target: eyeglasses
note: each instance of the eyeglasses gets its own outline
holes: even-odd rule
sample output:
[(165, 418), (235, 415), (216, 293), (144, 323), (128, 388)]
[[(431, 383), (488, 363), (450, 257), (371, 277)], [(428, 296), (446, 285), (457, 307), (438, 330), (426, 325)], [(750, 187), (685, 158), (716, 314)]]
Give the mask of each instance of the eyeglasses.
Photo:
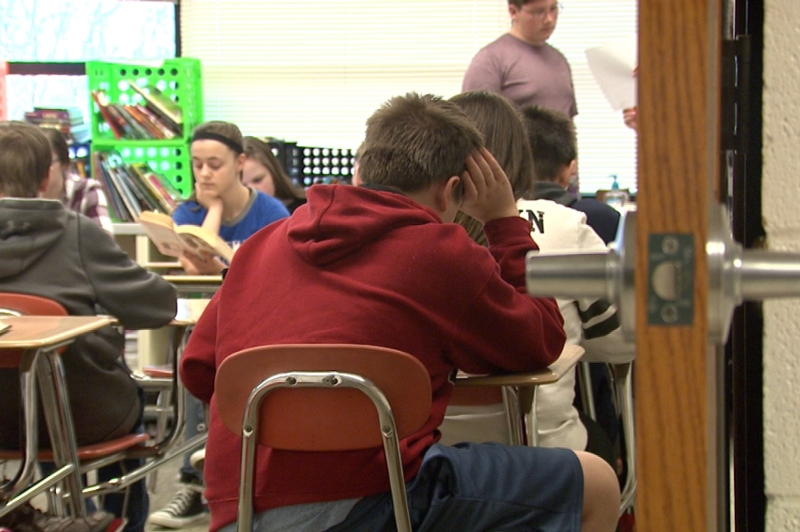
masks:
[(540, 8), (533, 10), (527, 10), (523, 9), (521, 10), (532, 17), (540, 20), (544, 20), (548, 15), (552, 15), (554, 17), (558, 17), (559, 13), (563, 10), (563, 4), (557, 3), (548, 7)]

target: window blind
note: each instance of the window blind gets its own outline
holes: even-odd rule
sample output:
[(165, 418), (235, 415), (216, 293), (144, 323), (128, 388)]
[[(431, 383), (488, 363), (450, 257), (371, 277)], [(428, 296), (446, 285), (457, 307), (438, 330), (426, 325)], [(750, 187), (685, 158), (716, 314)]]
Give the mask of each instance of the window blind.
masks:
[[(277, 137), (303, 146), (356, 149), (363, 138), (365, 119), (388, 98), (411, 91), (449, 97), (459, 93), (464, 72), (477, 50), (510, 29), (506, 0), (399, 0), (389, 3), (361, 0), (332, 1), (312, 0), (300, 4), (270, 0), (180, 0), (181, 54), (202, 60), (205, 120), (216, 119), (236, 122), (245, 134)], [(572, 66), (580, 113), (576, 120), (579, 136), (581, 192), (610, 187), (609, 174), (618, 174), (621, 186), (635, 189), (635, 135), (622, 124), (621, 113), (611, 111), (586, 66), (585, 49), (634, 32), (636, 0), (568, 0), (551, 43), (566, 55)]]

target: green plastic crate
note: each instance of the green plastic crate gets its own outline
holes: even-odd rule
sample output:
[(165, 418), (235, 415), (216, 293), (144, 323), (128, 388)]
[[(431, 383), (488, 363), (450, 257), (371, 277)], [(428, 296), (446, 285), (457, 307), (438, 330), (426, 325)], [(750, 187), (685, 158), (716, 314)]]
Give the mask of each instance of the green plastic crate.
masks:
[(107, 95), (111, 103), (138, 103), (142, 99), (129, 85), (135, 82), (139, 87), (154, 86), (179, 104), (182, 112), (183, 126), (183, 137), (167, 140), (140, 140), (116, 139), (100, 113), (98, 106), (90, 96), (92, 136), (92, 151), (117, 151), (126, 162), (145, 162), (156, 172), (166, 176), (185, 198), (191, 194), (193, 187), (191, 172), (189, 144), (193, 128), (203, 121), (201, 69), (199, 60), (191, 58), (174, 58), (155, 63), (142, 64), (114, 63), (92, 61), (85, 63), (90, 91), (99, 90)]
[[(200, 61), (192, 58), (174, 58), (151, 64), (111, 63), (92, 61), (86, 63), (86, 71), (90, 91), (98, 90), (104, 92), (112, 103), (130, 104), (141, 101), (141, 97), (129, 86), (135, 82), (139, 87), (154, 86), (180, 105), (182, 111), (183, 125), (183, 139), (188, 141), (195, 126), (203, 121), (202, 87)], [(90, 101), (92, 132), (92, 140), (104, 139), (109, 140), (115, 139), (114, 135), (103, 119), (98, 107), (90, 95)]]
[(103, 140), (92, 141), (91, 153), (100, 152), (116, 151), (126, 163), (144, 162), (155, 172), (166, 177), (180, 191), (184, 200), (193, 192), (193, 183), (191, 169), (191, 156), (188, 143), (181, 140), (154, 140), (150, 141), (138, 140)]

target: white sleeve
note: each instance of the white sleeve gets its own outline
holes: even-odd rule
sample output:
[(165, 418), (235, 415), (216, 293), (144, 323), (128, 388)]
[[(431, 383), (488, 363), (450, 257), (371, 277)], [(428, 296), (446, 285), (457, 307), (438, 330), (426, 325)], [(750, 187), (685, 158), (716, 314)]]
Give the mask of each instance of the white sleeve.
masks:
[[(635, 344), (624, 339), (621, 330), (616, 308), (605, 300), (583, 298), (575, 301), (583, 330), (583, 338), (581, 345), (586, 351), (582, 361), (593, 362), (624, 363), (635, 359)], [(578, 245), (582, 251), (608, 252), (608, 248), (603, 241), (588, 224), (580, 224), (578, 235)]]

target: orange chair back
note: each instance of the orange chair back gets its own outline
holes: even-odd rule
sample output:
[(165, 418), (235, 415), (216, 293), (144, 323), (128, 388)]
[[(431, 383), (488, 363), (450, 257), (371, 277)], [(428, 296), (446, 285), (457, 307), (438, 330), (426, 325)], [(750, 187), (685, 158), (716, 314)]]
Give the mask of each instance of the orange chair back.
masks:
[[(389, 348), (361, 345), (330, 344), (264, 345), (232, 354), (221, 363), (215, 380), (215, 401), (223, 422), (235, 435), (241, 435), (244, 409), (251, 391), (264, 380), (274, 375), (293, 371), (314, 372), (333, 371), (356, 374), (373, 382), (387, 398), (394, 416), (399, 440), (421, 429), (431, 413), (431, 393), (430, 376), (422, 363), (415, 357)], [(259, 417), (258, 440), (259, 444), (278, 449), (304, 451), (329, 451), (352, 450), (380, 447), (382, 442), (377, 412), (371, 401), (359, 391), (352, 389), (299, 388), (295, 389), (279, 389), (267, 395), (262, 403)]]
[[(4, 315), (10, 315), (14, 316), (23, 315), (64, 316), (68, 315), (67, 311), (60, 303), (42, 296), (26, 294), (6, 292), (0, 292), (0, 317)], [(22, 350), (5, 350), (0, 353), (0, 368), (17, 368), (21, 362)]]

